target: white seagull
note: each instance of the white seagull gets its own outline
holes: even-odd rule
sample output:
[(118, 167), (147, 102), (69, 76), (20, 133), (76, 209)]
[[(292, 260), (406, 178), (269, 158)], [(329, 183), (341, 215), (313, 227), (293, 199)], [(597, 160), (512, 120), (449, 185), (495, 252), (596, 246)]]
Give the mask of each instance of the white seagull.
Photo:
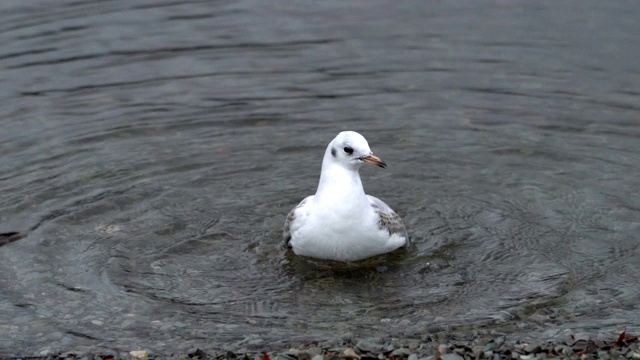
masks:
[(409, 236), (401, 219), (386, 203), (375, 197), (365, 194), (359, 174), (360, 167), (366, 163), (386, 168), (386, 163), (372, 153), (367, 141), (361, 134), (351, 131), (342, 131), (328, 145), (324, 155), (319, 183), (316, 193), (303, 199), (288, 215), (284, 224), (283, 235), (284, 242), (297, 255), (336, 261), (356, 261), (389, 252), (409, 244)]

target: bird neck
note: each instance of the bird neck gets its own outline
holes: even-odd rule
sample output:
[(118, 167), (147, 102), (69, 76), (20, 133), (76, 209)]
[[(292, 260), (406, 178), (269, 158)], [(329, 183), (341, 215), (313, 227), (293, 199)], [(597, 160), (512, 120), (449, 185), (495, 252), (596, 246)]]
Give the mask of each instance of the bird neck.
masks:
[(319, 200), (332, 202), (340, 199), (349, 201), (353, 203), (364, 198), (365, 194), (358, 171), (354, 169), (348, 169), (334, 163), (324, 161), (317, 191), (315, 196)]

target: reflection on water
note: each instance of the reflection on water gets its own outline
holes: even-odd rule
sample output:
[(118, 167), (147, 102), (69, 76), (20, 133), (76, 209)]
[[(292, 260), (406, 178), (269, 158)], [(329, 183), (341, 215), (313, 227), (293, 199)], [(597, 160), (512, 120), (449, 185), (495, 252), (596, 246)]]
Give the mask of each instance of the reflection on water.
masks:
[[(127, 350), (142, 347), (164, 354), (195, 347), (248, 347), (247, 334), (279, 344), (315, 338), (328, 339), (342, 334), (412, 336), (427, 331), (513, 325), (533, 338), (546, 329), (638, 330), (640, 207), (639, 104), (638, 25), (631, 7), (600, 2), (548, 3), (470, 3), (308, 2), (289, 5), (255, 1), (227, 2), (163, 2), (136, 0), (100, 2), (2, 2), (0, 29), (4, 37), (1, 59), (0, 206), (0, 232), (23, 231), (27, 237), (0, 247), (0, 347), (11, 353), (52, 347), (64, 350), (95, 346)], [(390, 166), (385, 171), (362, 170), (365, 189), (386, 201), (403, 216), (415, 243), (410, 251), (356, 267), (340, 268), (306, 262), (281, 251), (281, 228), (287, 211), (315, 189), (324, 148), (339, 130), (359, 130)]]

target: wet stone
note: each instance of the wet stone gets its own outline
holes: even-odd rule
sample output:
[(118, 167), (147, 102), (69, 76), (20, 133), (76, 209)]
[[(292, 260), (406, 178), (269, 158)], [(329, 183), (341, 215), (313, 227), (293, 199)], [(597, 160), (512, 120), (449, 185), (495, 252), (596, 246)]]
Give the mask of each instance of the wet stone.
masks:
[(313, 357), (322, 353), (322, 349), (321, 349), (317, 347), (311, 347), (306, 350), (307, 354), (308, 353)]
[(246, 342), (246, 346), (250, 349), (257, 350), (259, 350), (264, 347), (265, 343), (266, 342), (262, 339), (253, 339)]
[(489, 351), (493, 351), (492, 352), (498, 348), (499, 346), (496, 342), (492, 340), (493, 341), (491, 341), (485, 345), (485, 352)]
[(408, 359), (406, 360), (418, 360), (418, 355), (414, 353), (414, 354), (409, 355)]
[(577, 333), (573, 334), (572, 338), (577, 342), (582, 341), (588, 341), (590, 338), (589, 334), (581, 332), (579, 333)]
[(39, 352), (40, 357), (41, 356), (44, 356), (45, 357), (52, 354), (54, 352), (50, 349), (44, 349)]
[(462, 356), (466, 353), (466, 349), (463, 347), (458, 347), (454, 348), (453, 352), (458, 354)]
[(481, 346), (485, 346), (491, 342), (493, 340), (487, 337), (480, 337), (476, 339), (475, 338), (474, 342), (476, 345)]
[(330, 349), (338, 347), (343, 344), (342, 343), (338, 341), (325, 341), (321, 343), (320, 342), (319, 347), (326, 349)]
[(440, 356), (441, 360), (463, 360), (465, 359), (461, 356), (457, 354), (453, 353), (449, 353)]
[(538, 353), (542, 351), (541, 346), (540, 346), (536, 344), (527, 344), (523, 347), (523, 351), (528, 354), (534, 354)]
[(347, 359), (360, 359), (360, 356), (351, 348), (346, 348), (342, 354), (342, 358), (343, 357)]
[(433, 347), (430, 346), (426, 344), (423, 344), (418, 347), (417, 351), (420, 356), (429, 356), (434, 355), (435, 351), (434, 351)]
[(411, 353), (411, 351), (407, 348), (402, 347), (391, 352), (391, 356), (409, 356)]
[(324, 357), (321, 355), (314, 355), (312, 358), (312, 360), (324, 360)]
[(342, 341), (346, 343), (350, 343), (352, 342), (353, 334), (348, 332), (348, 333), (343, 334), (341, 337)]
[(564, 345), (559, 345), (554, 347), (555, 354), (568, 356), (572, 354), (573, 354), (573, 350), (568, 346)]
[(384, 347), (384, 345), (376, 342), (373, 341), (375, 340), (360, 340), (356, 345), (357, 349), (364, 353), (371, 352), (376, 352), (381, 351)]

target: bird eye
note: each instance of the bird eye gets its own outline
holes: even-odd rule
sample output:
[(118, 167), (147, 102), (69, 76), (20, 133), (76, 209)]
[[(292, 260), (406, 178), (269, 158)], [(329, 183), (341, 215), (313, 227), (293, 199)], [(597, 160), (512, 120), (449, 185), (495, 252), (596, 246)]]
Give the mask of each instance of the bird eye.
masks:
[(353, 149), (351, 147), (347, 146), (343, 148), (344, 152), (350, 155), (351, 154), (353, 153)]

